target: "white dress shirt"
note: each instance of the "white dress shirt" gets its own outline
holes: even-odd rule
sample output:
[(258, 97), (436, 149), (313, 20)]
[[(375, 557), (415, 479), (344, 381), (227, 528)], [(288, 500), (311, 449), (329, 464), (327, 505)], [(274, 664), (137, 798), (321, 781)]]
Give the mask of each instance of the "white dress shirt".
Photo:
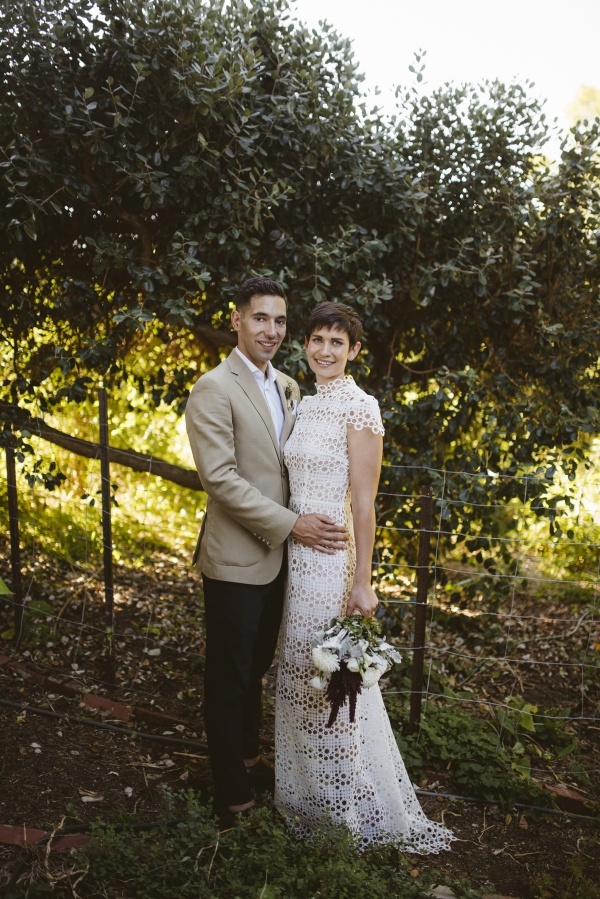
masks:
[(243, 360), (252, 373), (260, 388), (269, 409), (273, 422), (278, 441), (281, 442), (281, 435), (284, 422), (284, 412), (281, 399), (278, 388), (274, 369), (270, 362), (268, 362), (266, 372), (264, 373), (236, 347), (235, 350)]

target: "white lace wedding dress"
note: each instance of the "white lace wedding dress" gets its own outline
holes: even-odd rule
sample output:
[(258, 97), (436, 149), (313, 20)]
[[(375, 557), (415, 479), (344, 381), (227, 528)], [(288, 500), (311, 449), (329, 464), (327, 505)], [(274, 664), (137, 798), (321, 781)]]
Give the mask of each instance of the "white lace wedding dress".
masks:
[[(275, 724), (276, 776), (275, 803), (293, 831), (302, 838), (325, 823), (343, 824), (360, 838), (361, 845), (392, 843), (408, 851), (435, 853), (447, 848), (453, 834), (444, 827), (428, 820), (422, 811), (400, 755), (378, 685), (364, 690), (358, 697), (355, 723), (349, 723), (348, 704), (341, 709), (332, 728), (326, 727), (330, 709), (324, 693), (309, 684), (316, 673), (311, 661), (311, 641), (316, 631), (344, 612), (355, 566), (355, 550), (352, 538), (346, 550), (329, 556), (289, 540), (289, 574), (277, 682)], [(317, 394), (303, 399), (299, 406), (296, 424), (284, 451), (290, 477), (291, 495), (290, 506), (296, 513), (321, 512), (346, 525), (352, 534), (346, 425), (384, 434), (377, 401), (359, 388), (349, 376), (317, 388)]]

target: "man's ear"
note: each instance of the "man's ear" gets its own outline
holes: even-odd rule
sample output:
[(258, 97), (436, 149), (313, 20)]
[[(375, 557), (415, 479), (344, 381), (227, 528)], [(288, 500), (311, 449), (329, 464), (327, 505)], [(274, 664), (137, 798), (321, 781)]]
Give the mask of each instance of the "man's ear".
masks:
[(231, 320), (232, 326), (234, 331), (239, 331), (240, 324), (240, 314), (238, 310), (234, 309), (231, 314)]
[(358, 354), (361, 348), (361, 344), (362, 343), (358, 342), (353, 346), (351, 347), (348, 354), (348, 358), (349, 360), (353, 360)]

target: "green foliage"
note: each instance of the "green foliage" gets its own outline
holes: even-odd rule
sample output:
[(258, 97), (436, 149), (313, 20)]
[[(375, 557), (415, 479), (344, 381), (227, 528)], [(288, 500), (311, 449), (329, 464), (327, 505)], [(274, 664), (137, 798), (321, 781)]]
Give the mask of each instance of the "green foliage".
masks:
[(426, 771), (448, 771), (454, 788), (465, 795), (498, 801), (509, 809), (513, 802), (547, 804), (542, 790), (531, 778), (531, 757), (538, 758), (542, 753), (539, 743), (559, 749), (559, 754), (573, 752), (578, 742), (565, 721), (558, 721), (548, 724), (544, 715), (534, 716), (536, 709), (514, 696), (507, 704), (509, 709), (499, 709), (495, 722), (475, 715), (461, 707), (457, 701), (430, 700), (425, 708), (418, 732), (408, 733), (406, 711), (388, 704), (391, 719), (394, 725), (400, 750), (413, 779), (419, 780)]
[[(148, 832), (97, 828), (93, 843), (78, 852), (71, 863), (72, 875), (53, 882), (53, 895), (71, 895), (71, 885), (77, 884), (77, 895), (83, 898), (109, 895), (115, 899), (135, 899), (152, 895), (167, 899), (186, 899), (238, 897), (242, 899), (298, 897), (336, 899), (364, 894), (385, 899), (391, 895), (410, 899), (429, 895), (433, 883), (426, 877), (416, 879), (409, 874), (409, 861), (397, 851), (389, 848), (360, 853), (350, 835), (342, 830), (319, 833), (310, 841), (299, 841), (289, 835), (274, 808), (260, 808), (232, 829), (218, 833), (209, 810), (189, 794), (185, 806), (185, 813), (178, 823)], [(33, 897), (45, 895), (49, 882), (40, 866), (39, 877), (29, 884), (27, 895)], [(476, 893), (463, 884), (458, 896), (475, 899)], [(25, 893), (18, 890), (14, 894), (16, 899)]]
[(290, 278), (297, 265), (293, 252), (280, 253), (282, 245), (313, 240), (313, 227), (325, 214), (331, 226), (344, 205), (338, 193), (346, 155), (351, 166), (363, 134), (355, 104), (357, 84), (348, 44), (335, 35), (319, 38), (290, 22), (285, 3), (256, 4), (162, 0), (153, 4), (48, 0), (35, 7), (19, 2), (3, 13), (0, 49), (6, 75), (6, 99), (0, 109), (4, 146), (2, 189), (11, 248), (3, 263), (3, 302), (10, 331), (29, 342), (26, 360), (18, 357), (8, 393), (14, 398), (34, 395), (43, 408), (59, 394), (77, 402), (90, 387), (89, 375), (120, 379), (151, 329), (170, 348), (167, 393), (173, 399), (185, 396), (198, 367), (189, 340), (212, 358), (229, 337), (218, 330), (240, 275), (256, 267)]
[[(17, 472), (20, 537), (22, 548), (37, 545), (37, 550), (59, 559), (100, 567), (102, 563), (101, 484), (99, 460), (83, 458), (58, 447), (52, 447), (52, 459), (45, 458), (51, 471), (68, 470), (69, 474), (50, 494), (40, 479), (33, 477), (31, 460), (39, 459), (45, 448), (42, 441), (33, 434), (29, 439), (32, 449)], [(199, 526), (199, 516), (204, 507), (205, 494), (184, 489), (151, 474), (136, 473), (115, 464), (111, 467), (113, 556), (117, 564), (126, 560), (129, 566), (143, 566), (152, 551), (191, 557)], [(109, 428), (111, 444), (122, 448), (134, 447), (137, 451), (191, 467), (191, 456), (182, 420), (173, 408), (163, 406), (157, 414), (150, 398), (141, 396), (133, 385), (109, 398)], [(93, 441), (98, 435), (98, 404), (86, 399), (74, 410), (62, 404), (55, 409), (55, 417), (47, 417), (50, 424), (69, 420), (66, 429), (70, 435)], [(0, 482), (0, 526), (8, 530), (8, 522), (5, 483)]]
[[(380, 516), (390, 559), (409, 554), (414, 512), (395, 496), (415, 494), (423, 475), (408, 466), (428, 466), (443, 532), (459, 533), (465, 557), (479, 557), (515, 523), (488, 508), (522, 502), (555, 530), (563, 507), (573, 502), (577, 470), (590, 459), (586, 436), (599, 431), (598, 389), (600, 260), (597, 237), (600, 222), (599, 123), (578, 124), (565, 139), (557, 166), (548, 167), (541, 154), (548, 127), (536, 102), (518, 85), (447, 86), (426, 96), (421, 90), (422, 65), (412, 66), (417, 87), (398, 90), (398, 115), (392, 121), (364, 108), (349, 43), (330, 30), (315, 34), (293, 19), (286, 0), (157, 0), (149, 5), (127, 0), (42, 0), (34, 5), (17, 0), (0, 15), (0, 57), (5, 79), (0, 104), (0, 206), (5, 243), (0, 259), (2, 441), (16, 440), (30, 478), (57, 487), (62, 473), (32, 456), (44, 453), (26, 435), (10, 433), (18, 405), (37, 414), (81, 404), (102, 380), (115, 396), (120, 387), (181, 410), (194, 379), (232, 342), (226, 319), (239, 279), (252, 272), (271, 273), (288, 285), (292, 339), (278, 361), (308, 385), (297, 337), (314, 302), (329, 296), (359, 306), (367, 330), (357, 378), (382, 401), (387, 433)], [(442, 503), (445, 469), (469, 475), (451, 503)], [(505, 561), (499, 541), (485, 562), (492, 569)], [(560, 495), (554, 488), (559, 470), (567, 472)], [(513, 477), (474, 478), (497, 471)]]
[(535, 876), (533, 882), (533, 899), (546, 899), (549, 895), (555, 899), (600, 899), (600, 885), (597, 876), (592, 875), (590, 865), (587, 866), (589, 870), (585, 872), (582, 855), (593, 862), (598, 858), (600, 851), (600, 839), (597, 834), (582, 835), (578, 843), (579, 854), (565, 860), (566, 869), (558, 884), (555, 878), (549, 875)]
[[(549, 758), (556, 757), (560, 758), (573, 753), (578, 748), (579, 742), (569, 722), (569, 710), (548, 709), (540, 711), (537, 706), (527, 703), (519, 696), (511, 696), (506, 701), (505, 706), (496, 710), (495, 716), (498, 724), (499, 738), (506, 746), (512, 744), (512, 751), (523, 759), (519, 766), (524, 775), (528, 777), (532, 757), (545, 755)], [(551, 750), (553, 755), (548, 755), (547, 750)]]

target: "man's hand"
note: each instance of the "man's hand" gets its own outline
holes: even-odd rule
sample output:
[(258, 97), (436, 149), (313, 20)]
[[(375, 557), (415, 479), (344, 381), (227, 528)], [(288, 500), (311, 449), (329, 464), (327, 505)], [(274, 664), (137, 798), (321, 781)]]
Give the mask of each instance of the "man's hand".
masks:
[(346, 528), (335, 523), (329, 516), (316, 513), (299, 516), (290, 535), (304, 545), (327, 554), (333, 554), (340, 549), (344, 549), (348, 539), (348, 534)]

